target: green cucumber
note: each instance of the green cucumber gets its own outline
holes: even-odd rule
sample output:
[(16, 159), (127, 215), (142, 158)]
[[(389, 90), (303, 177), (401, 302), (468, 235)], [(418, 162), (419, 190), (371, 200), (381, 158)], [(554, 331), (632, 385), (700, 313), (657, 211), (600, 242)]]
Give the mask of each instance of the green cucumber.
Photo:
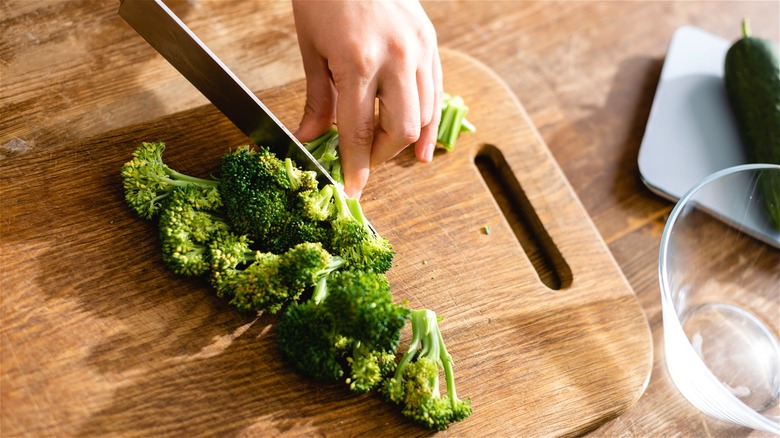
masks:
[[(778, 45), (772, 40), (751, 36), (746, 19), (742, 21), (742, 38), (735, 42), (727, 51), (724, 68), (724, 82), (729, 102), (736, 120), (738, 129), (748, 160), (755, 163), (765, 163), (780, 164), (780, 66)], [(780, 176), (775, 172), (759, 179), (760, 188), (765, 208), (774, 227), (780, 230)]]

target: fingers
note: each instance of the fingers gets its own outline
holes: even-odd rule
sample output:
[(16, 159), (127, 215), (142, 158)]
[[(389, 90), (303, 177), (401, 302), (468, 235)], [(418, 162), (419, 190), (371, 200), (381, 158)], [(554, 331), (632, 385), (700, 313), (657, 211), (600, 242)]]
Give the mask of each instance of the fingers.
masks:
[(340, 92), (337, 97), (337, 115), (339, 135), (339, 148), (344, 179), (344, 190), (347, 195), (358, 199), (367, 182), (370, 171), (371, 156), (374, 143), (374, 102), (376, 94), (376, 85), (373, 78), (354, 77), (355, 79), (339, 85)]
[[(419, 138), (415, 144), (415, 154), (417, 159), (422, 162), (430, 162), (432, 159), (437, 140), (438, 129), (441, 117), (441, 112), (443, 93), (443, 75), (438, 50), (435, 48), (432, 61), (431, 74), (418, 74), (418, 86), (420, 90), (421, 100), (420, 106), (423, 113), (427, 109), (427, 105), (430, 105), (430, 117), (427, 121), (423, 116), (422, 120), (422, 126)], [(430, 99), (430, 103), (424, 101), (423, 98)]]
[(331, 128), (336, 119), (337, 91), (332, 81), (326, 61), (318, 55), (312, 53), (312, 57), (304, 58), (304, 67), (306, 75), (306, 100), (303, 115), (298, 128), (294, 133), (300, 142), (306, 142), (314, 139), (321, 135)]
[(387, 79), (382, 82), (378, 91), (379, 106), (378, 123), (371, 158), (371, 164), (375, 166), (392, 158), (405, 148), (419, 139), (421, 125), (421, 115), (420, 98), (415, 69), (408, 68), (401, 71), (407, 73), (399, 75), (395, 73)]

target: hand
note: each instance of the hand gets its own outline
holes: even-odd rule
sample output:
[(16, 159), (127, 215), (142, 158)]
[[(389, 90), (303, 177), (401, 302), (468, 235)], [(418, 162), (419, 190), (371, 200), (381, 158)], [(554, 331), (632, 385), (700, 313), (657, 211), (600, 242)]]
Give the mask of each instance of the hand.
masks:
[[(412, 143), (417, 159), (426, 163), (432, 159), (441, 114), (442, 74), (435, 31), (418, 0), (342, 1), (311, 1), (293, 0), (293, 10), (306, 79), (307, 94), (304, 114), (296, 134), (300, 141), (309, 141), (326, 132), (334, 122), (338, 124), (340, 151), (346, 194), (358, 199), (367, 182), (370, 169), (393, 157)], [(375, 120), (375, 106), (378, 99), (378, 116)]]

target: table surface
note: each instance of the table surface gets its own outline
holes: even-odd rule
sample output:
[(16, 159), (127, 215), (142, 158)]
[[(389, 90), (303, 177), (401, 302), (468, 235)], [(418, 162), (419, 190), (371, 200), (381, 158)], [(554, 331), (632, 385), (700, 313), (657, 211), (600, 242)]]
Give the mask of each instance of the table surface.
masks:
[[(642, 185), (637, 166), (637, 156), (669, 40), (677, 27), (690, 24), (732, 40), (739, 38), (739, 20), (749, 16), (754, 34), (779, 40), (780, 1), (660, 1), (466, 2), (444, 1), (423, 3), (437, 29), (440, 45), (466, 53), (485, 63), (503, 78), (524, 106), (640, 300), (651, 327), (655, 350), (653, 372), (644, 395), (628, 410), (591, 433), (596, 436), (764, 436), (768, 435), (719, 422), (700, 414), (679, 395), (664, 367), (660, 295), (657, 277), (657, 259), (661, 232), (673, 204), (653, 194)], [(117, 16), (117, 0), (84, 1), (68, 0), (4, 0), (0, 5), (3, 38), (0, 42), (0, 159), (34, 150), (41, 150), (205, 104), (206, 100)], [(236, 1), (170, 0), (169, 5), (253, 91), (281, 85), (304, 77), (290, 7), (287, 1)], [(3, 336), (1, 354), (8, 354), (7, 338)]]

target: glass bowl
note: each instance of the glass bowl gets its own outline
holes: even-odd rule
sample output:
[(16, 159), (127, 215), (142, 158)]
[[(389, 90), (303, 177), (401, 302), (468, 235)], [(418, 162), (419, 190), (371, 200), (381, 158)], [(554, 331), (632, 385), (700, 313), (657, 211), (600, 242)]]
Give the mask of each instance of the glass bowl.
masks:
[(664, 229), (660, 246), (659, 265), (666, 365), (673, 382), (688, 401), (708, 416), (754, 429), (780, 434), (780, 344), (780, 231), (770, 218), (771, 211), (780, 216), (780, 165), (752, 164), (732, 167), (711, 175), (689, 190), (674, 207)]

